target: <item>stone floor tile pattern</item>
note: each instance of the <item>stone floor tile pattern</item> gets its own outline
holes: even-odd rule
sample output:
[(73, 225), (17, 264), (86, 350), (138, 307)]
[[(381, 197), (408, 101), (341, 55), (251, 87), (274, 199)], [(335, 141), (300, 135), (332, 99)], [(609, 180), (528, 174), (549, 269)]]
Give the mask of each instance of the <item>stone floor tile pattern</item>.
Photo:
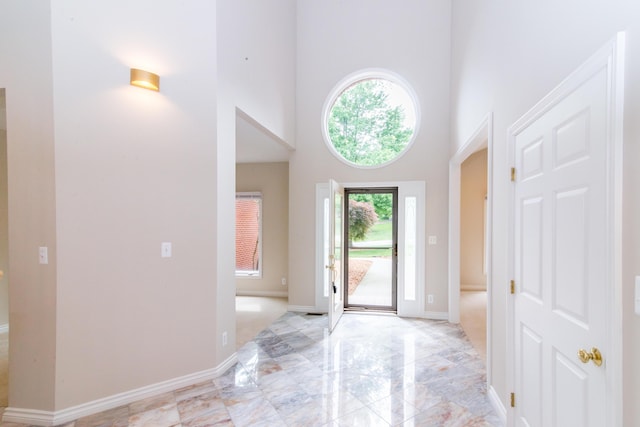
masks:
[[(345, 314), (332, 334), (328, 333), (326, 316), (297, 314), (288, 312), (237, 351), (238, 362), (221, 377), (70, 422), (64, 427), (118, 427), (293, 426), (297, 427), (312, 426), (432, 426), (471, 427), (503, 425), (487, 399), (485, 366), (459, 326), (442, 321), (401, 318), (387, 315)], [(2, 422), (3, 427), (24, 425)]]

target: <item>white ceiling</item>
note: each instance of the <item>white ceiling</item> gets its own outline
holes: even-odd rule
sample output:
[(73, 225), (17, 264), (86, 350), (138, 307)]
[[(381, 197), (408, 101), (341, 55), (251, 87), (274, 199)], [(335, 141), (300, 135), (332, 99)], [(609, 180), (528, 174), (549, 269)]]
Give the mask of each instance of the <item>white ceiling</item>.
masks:
[(284, 162), (289, 160), (290, 152), (279, 138), (252, 120), (241, 112), (236, 113), (236, 163)]

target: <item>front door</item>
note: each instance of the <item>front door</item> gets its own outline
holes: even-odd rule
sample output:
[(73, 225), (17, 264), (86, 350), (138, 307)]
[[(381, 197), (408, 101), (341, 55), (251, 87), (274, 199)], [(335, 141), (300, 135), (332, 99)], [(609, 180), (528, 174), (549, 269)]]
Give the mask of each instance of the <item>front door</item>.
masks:
[(344, 190), (342, 186), (333, 180), (329, 181), (329, 233), (328, 258), (326, 267), (329, 271), (329, 281), (330, 281), (328, 314), (329, 322), (329, 332), (333, 331), (344, 311), (344, 302), (343, 298), (344, 288), (342, 277), (344, 262), (343, 237), (343, 226)]
[(514, 236), (513, 245), (515, 290), (514, 301), (514, 420), (516, 426), (574, 426), (597, 427), (609, 425), (606, 411), (610, 401), (607, 359), (611, 351), (608, 304), (614, 285), (614, 188), (612, 184), (614, 151), (612, 139), (611, 72), (606, 62), (592, 71), (576, 73), (540, 104), (540, 113), (531, 112), (511, 129), (515, 165), (514, 190)]
[(345, 309), (356, 310), (397, 311), (397, 268), (398, 250), (397, 235), (398, 223), (397, 206), (398, 190), (396, 186), (391, 188), (345, 188), (346, 209), (344, 242), (346, 242), (344, 272), (345, 294)]

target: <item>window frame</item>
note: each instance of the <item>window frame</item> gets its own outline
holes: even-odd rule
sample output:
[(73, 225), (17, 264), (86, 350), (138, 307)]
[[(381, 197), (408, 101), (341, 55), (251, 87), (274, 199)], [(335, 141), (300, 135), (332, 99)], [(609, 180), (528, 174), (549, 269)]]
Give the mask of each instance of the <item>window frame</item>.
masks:
[[(404, 157), (413, 145), (420, 131), (421, 119), (420, 103), (417, 95), (412, 86), (402, 77), (396, 73), (389, 70), (378, 68), (370, 68), (355, 72), (347, 76), (340, 81), (333, 87), (325, 101), (322, 111), (321, 120), (321, 127), (324, 142), (331, 153), (339, 160), (343, 163), (349, 166), (360, 169), (378, 169), (389, 165)], [(329, 134), (329, 120), (333, 106), (342, 93), (352, 86), (362, 81), (372, 79), (382, 79), (387, 80), (401, 87), (406, 91), (413, 103), (415, 118), (414, 132), (409, 141), (402, 151), (395, 157), (385, 162), (375, 165), (361, 165), (354, 163), (342, 156), (334, 146)]]
[[(236, 261), (235, 276), (239, 278), (258, 279), (262, 279), (263, 255), (262, 246), (263, 248), (263, 235), (262, 231), (263, 227), (263, 196), (261, 192), (236, 192), (235, 201), (236, 199), (236, 210), (237, 208), (237, 201), (240, 199), (258, 200), (259, 213), (258, 214), (258, 241), (257, 248), (258, 270), (237, 270), (237, 247), (236, 250)], [(238, 229), (238, 225), (236, 220), (235, 232), (237, 238)]]

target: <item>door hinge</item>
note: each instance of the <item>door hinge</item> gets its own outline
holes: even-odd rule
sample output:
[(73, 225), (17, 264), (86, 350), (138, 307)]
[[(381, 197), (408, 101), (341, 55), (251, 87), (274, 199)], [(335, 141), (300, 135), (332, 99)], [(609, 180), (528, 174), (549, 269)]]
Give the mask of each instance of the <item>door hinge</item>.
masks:
[(510, 405), (511, 407), (515, 407), (515, 393), (511, 393), (510, 396)]
[(512, 280), (510, 282), (510, 292), (511, 294), (515, 294), (515, 282), (516, 281)]
[(513, 167), (511, 169), (511, 181), (514, 182), (516, 181), (516, 169), (517, 168)]

